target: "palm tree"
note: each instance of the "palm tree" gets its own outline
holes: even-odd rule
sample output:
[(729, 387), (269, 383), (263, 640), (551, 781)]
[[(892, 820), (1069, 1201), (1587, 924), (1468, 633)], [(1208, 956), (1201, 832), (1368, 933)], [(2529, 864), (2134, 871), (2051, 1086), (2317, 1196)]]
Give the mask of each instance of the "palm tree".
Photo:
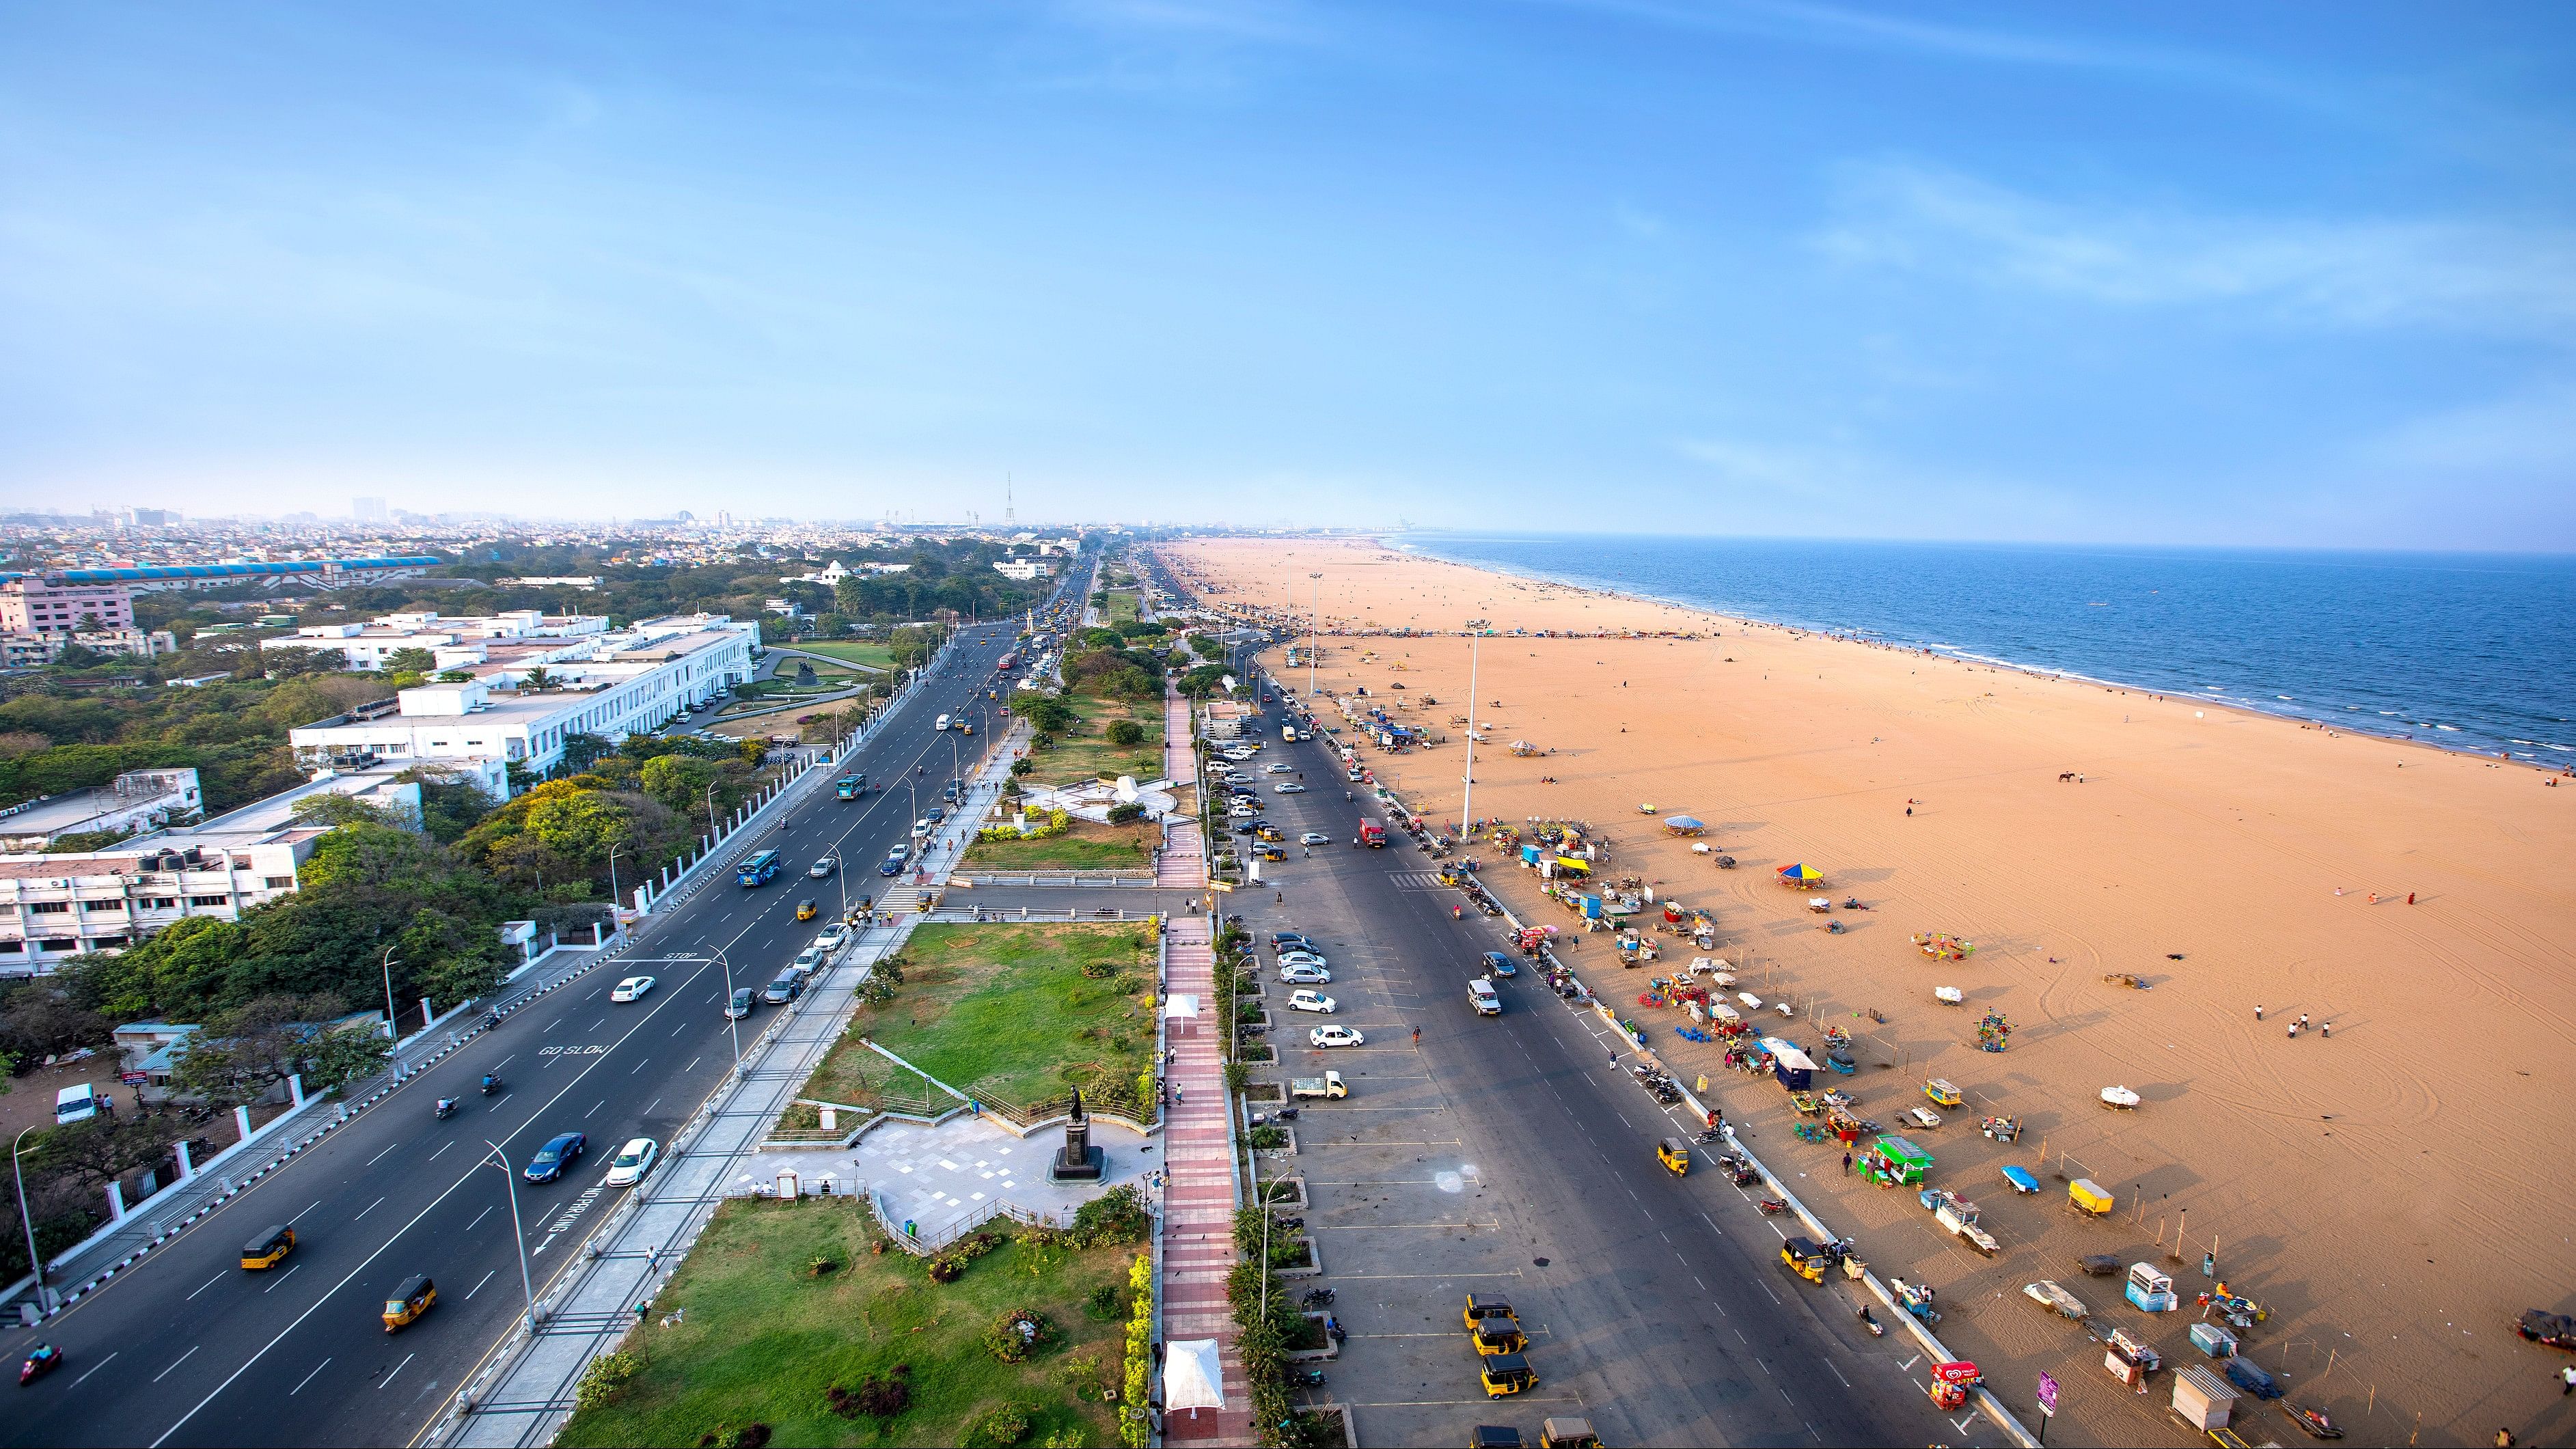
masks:
[(542, 664), (530, 668), (521, 678), (520, 689), (531, 692), (542, 692), (554, 686), (557, 682), (554, 676)]

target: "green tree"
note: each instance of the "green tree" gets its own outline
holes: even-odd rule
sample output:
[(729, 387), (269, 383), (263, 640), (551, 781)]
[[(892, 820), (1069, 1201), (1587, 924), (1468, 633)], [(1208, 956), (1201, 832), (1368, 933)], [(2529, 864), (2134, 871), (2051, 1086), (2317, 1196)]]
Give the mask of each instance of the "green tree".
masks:
[(434, 651), (420, 647), (405, 647), (389, 651), (383, 661), (383, 672), (388, 674), (405, 673), (427, 675), (438, 668)]
[(1222, 691), (1222, 681), (1227, 672), (1221, 665), (1210, 664), (1194, 668), (1181, 678), (1178, 687), (1183, 694), (1193, 699), (1203, 699)]
[(1105, 736), (1109, 743), (1121, 746), (1133, 746), (1141, 743), (1146, 735), (1142, 726), (1131, 720), (1119, 720), (1111, 722), (1106, 728)]

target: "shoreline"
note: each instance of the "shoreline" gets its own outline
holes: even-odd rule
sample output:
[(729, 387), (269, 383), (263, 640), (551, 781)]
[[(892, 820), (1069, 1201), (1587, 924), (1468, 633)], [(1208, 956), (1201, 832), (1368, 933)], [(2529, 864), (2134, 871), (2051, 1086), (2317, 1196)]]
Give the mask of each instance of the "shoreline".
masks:
[(2339, 721), (2329, 716), (2302, 715), (2243, 699), (2166, 691), (2134, 681), (2038, 666), (1969, 651), (1961, 645), (1905, 641), (1870, 631), (1729, 613), (1713, 606), (1636, 589), (1582, 581), (1489, 560), (1455, 557), (1418, 544), (1391, 541), (1380, 535), (1333, 536), (1335, 541), (1366, 542), (1404, 555), (1501, 577), (1550, 586), (1607, 600), (1664, 607), (1747, 628), (1762, 628), (1899, 652), (1920, 652), (1964, 665), (2135, 694), (2166, 703), (2183, 703), (2252, 717), (2425, 749), (2441, 755), (2527, 768), (2539, 774), (2576, 778), (2576, 751), (2543, 743), (2536, 748), (2561, 749), (2570, 756), (2565, 764), (2515, 757), (2508, 751), (2490, 751)]

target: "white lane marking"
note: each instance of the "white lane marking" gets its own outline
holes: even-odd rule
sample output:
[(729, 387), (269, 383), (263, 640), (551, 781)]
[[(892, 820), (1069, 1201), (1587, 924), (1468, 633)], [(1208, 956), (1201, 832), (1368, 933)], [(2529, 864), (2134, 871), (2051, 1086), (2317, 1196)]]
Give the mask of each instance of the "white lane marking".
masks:
[(119, 1352), (111, 1352), (107, 1357), (94, 1365), (73, 1381), (71, 1387), (75, 1389), (90, 1376), (102, 1369), (117, 1356)]
[(377, 1200), (355, 1217), (352, 1222), (361, 1220), (377, 1206), (381, 1205), (387, 1200), (387, 1196), (380, 1196)]
[(515, 1059), (515, 1052), (494, 1065), (491, 1071), (496, 1074), (500, 1068), (507, 1065), (510, 1061)]
[(196, 1353), (202, 1345), (194, 1345), (156, 1376), (152, 1382), (158, 1383)]
[(364, 1166), (372, 1166), (383, 1157), (401, 1145), (398, 1141), (390, 1144), (366, 1162)]
[(395, 1377), (418, 1355), (415, 1353), (409, 1354), (390, 1372), (375, 1387), (380, 1390), (391, 1383)]
[(467, 1231), (470, 1234), (475, 1226), (479, 1225), (483, 1218), (497, 1209), (493, 1205), (488, 1207), (470, 1223)]
[(183, 1301), (190, 1301), (228, 1275), (223, 1272), (219, 1272), (208, 1280), (198, 1289), (191, 1292)]
[(650, 1063), (651, 1058), (644, 1058), (639, 1060), (638, 1065), (629, 1073), (632, 1075), (639, 1073), (644, 1067)]
[(496, 1275), (497, 1270), (488, 1271), (482, 1279), (478, 1281), (474, 1288), (469, 1290), (460, 1301), (469, 1301), (481, 1287), (488, 1283), (492, 1277)]
[(288, 1220), (288, 1225), (322, 1205), (323, 1200), (317, 1199)]
[(692, 1058), (691, 1062), (681, 1069), (684, 1074), (695, 1067), (703, 1057)]
[(649, 1117), (653, 1111), (660, 1103), (663, 1098), (657, 1097), (640, 1115), (645, 1117)]
[(333, 1360), (328, 1356), (317, 1365), (290, 1391), (290, 1397), (294, 1396), (328, 1365)]
[(452, 1140), (444, 1145), (426, 1161), (433, 1162), (446, 1151), (451, 1149), (455, 1144)]
[(302, 1263), (289, 1266), (285, 1273), (279, 1274), (263, 1289), (264, 1294), (272, 1292), (296, 1271), (300, 1270)]

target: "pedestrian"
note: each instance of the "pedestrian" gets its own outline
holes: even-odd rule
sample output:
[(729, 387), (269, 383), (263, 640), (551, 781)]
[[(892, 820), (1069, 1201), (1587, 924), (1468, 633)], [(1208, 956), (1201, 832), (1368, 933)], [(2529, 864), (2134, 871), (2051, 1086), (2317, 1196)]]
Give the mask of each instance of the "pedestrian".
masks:
[(1853, 1159), (1852, 1154), (1847, 1151), (1842, 1154), (1841, 1162), (1842, 1170), (1846, 1176), (1850, 1173)]
[(2557, 1371), (2562, 1383), (2562, 1397), (2576, 1394), (2576, 1366), (2566, 1366)]
[(1905, 813), (1909, 818), (1913, 813), (1913, 808), (1910, 804), (1906, 808)]
[(1412, 1028), (1412, 1043), (1418, 1048), (1421, 1033), (1419, 1026)]
[(2330, 1021), (2321, 1025), (2321, 1035), (2326, 1038), (2330, 1039), (2331, 1033), (2331, 1023)]
[(2298, 1024), (2303, 1028), (2309, 1025), (2310, 1017), (2308, 1013), (2302, 1012), (2298, 1019)]
[(2416, 893), (2410, 891), (2406, 898), (2406, 903), (2411, 906), (2416, 903)]
[(2254, 1015), (2258, 1023), (2264, 1019), (2264, 1007), (2258, 1002), (2254, 1008)]
[(2299, 1032), (2299, 1024), (2296, 1022), (2291, 1022), (2287, 1029), (2287, 1038), (2294, 1041)]
[(2379, 898), (2376, 892), (2372, 892), (2368, 894), (2368, 902), (2373, 905), (2377, 904)]

